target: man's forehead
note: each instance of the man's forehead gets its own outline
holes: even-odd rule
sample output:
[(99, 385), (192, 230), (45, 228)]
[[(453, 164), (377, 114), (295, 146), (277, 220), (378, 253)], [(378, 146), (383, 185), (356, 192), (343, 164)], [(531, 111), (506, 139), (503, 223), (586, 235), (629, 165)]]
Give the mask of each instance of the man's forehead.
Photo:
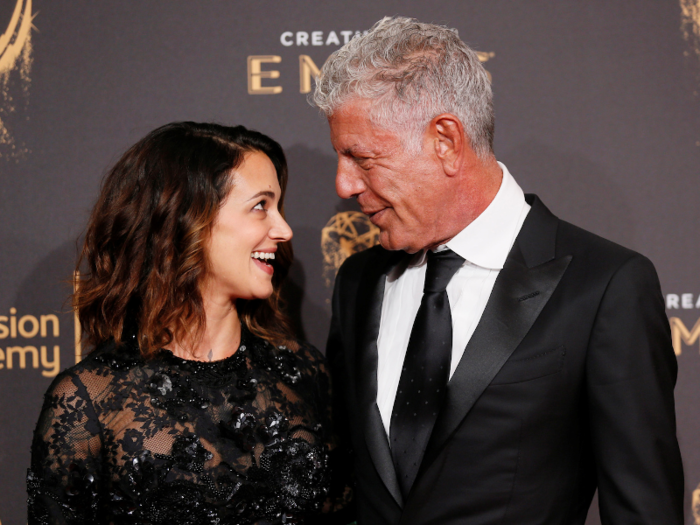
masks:
[(367, 143), (372, 144), (376, 139), (390, 140), (398, 138), (396, 132), (385, 127), (377, 123), (371, 118), (371, 114), (368, 107), (364, 105), (363, 106), (355, 105), (350, 106), (346, 104), (333, 113), (328, 119), (331, 130), (331, 135), (334, 140), (339, 141), (349, 141), (353, 143), (357, 143), (358, 146)]
[(368, 109), (377, 102), (370, 98), (365, 98), (353, 95), (343, 99), (336, 108), (335, 113), (352, 112), (358, 112), (366, 114)]
[(395, 134), (380, 128), (372, 128), (355, 129), (347, 132), (340, 130), (336, 133), (331, 133), (331, 141), (336, 152), (347, 155), (380, 155), (396, 149), (400, 144), (400, 140)]
[(355, 127), (359, 126), (371, 128), (377, 126), (377, 122), (372, 118), (373, 114), (373, 110), (376, 106), (376, 100), (354, 97), (344, 101), (336, 107), (332, 114), (329, 118), (329, 122), (333, 123), (337, 123), (344, 126), (351, 125)]

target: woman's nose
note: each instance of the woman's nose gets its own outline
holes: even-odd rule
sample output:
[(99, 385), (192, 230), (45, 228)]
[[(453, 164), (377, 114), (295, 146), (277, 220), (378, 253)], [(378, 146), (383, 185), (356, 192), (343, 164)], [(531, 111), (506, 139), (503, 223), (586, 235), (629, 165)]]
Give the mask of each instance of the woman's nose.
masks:
[(284, 242), (288, 241), (292, 238), (293, 234), (292, 229), (286, 221), (281, 214), (278, 214), (274, 224), (270, 231), (270, 237), (280, 242)]

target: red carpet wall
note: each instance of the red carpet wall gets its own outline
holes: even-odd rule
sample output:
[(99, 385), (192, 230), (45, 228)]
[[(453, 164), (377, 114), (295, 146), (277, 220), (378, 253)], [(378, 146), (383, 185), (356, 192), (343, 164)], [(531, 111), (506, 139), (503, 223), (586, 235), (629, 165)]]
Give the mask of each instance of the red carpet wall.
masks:
[[(126, 148), (155, 127), (178, 119), (242, 124), (275, 137), (289, 154), (290, 184), (286, 209), (294, 234), (296, 258), (287, 292), (292, 312), (304, 336), (322, 349), (330, 316), (329, 301), (335, 268), (348, 253), (375, 243), (375, 235), (352, 202), (341, 201), (334, 193), (335, 160), (324, 119), (305, 102), (315, 73), (330, 53), (384, 15), (401, 14), (458, 28), (463, 39), (479, 51), (493, 80), (496, 110), (496, 153), (527, 192), (537, 193), (556, 215), (649, 256), (659, 270), (680, 370), (676, 391), (679, 436), (686, 467), (686, 524), (700, 524), (700, 0), (640, 0), (633, 2), (561, 0), (415, 0), (411, 1), (211, 0), (90, 1), (0, 0), (0, 522), (5, 525), (25, 524), (25, 477), (31, 435), (46, 387), (59, 371), (75, 363), (79, 349), (73, 316), (67, 303), (77, 240), (83, 229), (103, 174)], [(600, 522), (594, 509), (589, 523)]]

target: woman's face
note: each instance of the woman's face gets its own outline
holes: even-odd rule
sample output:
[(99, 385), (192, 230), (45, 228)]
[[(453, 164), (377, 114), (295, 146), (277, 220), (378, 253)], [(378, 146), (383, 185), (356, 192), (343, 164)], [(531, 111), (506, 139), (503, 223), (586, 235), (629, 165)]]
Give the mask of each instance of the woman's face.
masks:
[(278, 243), (291, 240), (292, 230), (280, 214), (278, 207), (281, 191), (274, 166), (269, 158), (261, 152), (253, 152), (245, 155), (243, 163), (232, 173), (233, 185), (214, 222), (208, 244), (209, 273), (204, 292), (211, 299), (222, 302), (238, 299), (264, 299), (272, 294), (273, 267), (270, 263), (274, 258)]

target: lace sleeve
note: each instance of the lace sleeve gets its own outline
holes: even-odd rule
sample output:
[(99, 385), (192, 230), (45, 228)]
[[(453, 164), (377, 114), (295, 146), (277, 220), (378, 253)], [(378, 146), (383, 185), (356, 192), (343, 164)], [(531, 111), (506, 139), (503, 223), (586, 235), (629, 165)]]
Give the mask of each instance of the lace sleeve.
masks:
[(28, 504), (28, 524), (86, 524), (98, 522), (97, 514), (100, 480), (101, 427), (87, 389), (77, 373), (66, 373), (58, 376), (47, 392), (34, 435), (31, 451), (31, 464), (27, 476)]

